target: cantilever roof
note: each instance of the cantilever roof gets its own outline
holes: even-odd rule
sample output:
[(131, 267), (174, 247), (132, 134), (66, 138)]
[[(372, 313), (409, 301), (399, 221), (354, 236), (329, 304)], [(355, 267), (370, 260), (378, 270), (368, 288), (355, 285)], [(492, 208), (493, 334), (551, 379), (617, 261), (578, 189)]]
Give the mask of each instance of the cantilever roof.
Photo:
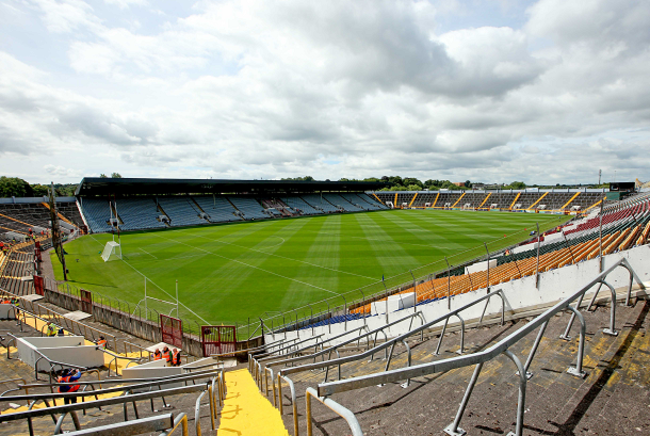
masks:
[(139, 178), (93, 178), (83, 178), (74, 195), (81, 196), (147, 194), (151, 195), (166, 194), (203, 193), (276, 193), (335, 191), (358, 191), (378, 190), (386, 185), (382, 182), (358, 182), (324, 181), (263, 180), (195, 179), (161, 179)]

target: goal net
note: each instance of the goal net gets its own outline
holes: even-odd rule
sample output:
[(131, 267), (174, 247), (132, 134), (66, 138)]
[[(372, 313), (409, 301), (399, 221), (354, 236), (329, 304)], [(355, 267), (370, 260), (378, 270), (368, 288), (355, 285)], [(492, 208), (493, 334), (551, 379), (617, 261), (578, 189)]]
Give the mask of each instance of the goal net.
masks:
[(105, 262), (108, 261), (122, 258), (121, 247), (119, 243), (112, 241), (106, 242), (106, 244), (102, 253), (101, 257)]

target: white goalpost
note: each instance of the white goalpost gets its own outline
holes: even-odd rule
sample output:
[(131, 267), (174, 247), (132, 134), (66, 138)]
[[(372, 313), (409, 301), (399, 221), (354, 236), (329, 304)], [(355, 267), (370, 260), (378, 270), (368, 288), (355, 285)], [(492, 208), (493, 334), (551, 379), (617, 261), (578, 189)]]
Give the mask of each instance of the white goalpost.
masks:
[(106, 262), (112, 260), (118, 259), (122, 259), (122, 255), (121, 246), (118, 242), (112, 241), (106, 242), (106, 244), (102, 253), (101, 258)]

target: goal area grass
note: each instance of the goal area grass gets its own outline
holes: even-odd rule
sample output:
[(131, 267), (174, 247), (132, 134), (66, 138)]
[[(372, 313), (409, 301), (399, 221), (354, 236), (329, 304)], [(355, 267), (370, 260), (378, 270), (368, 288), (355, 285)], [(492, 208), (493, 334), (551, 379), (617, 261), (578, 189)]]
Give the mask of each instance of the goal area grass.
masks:
[[(431, 210), (392, 210), (364, 213), (344, 214), (151, 231), (121, 233), (122, 260), (103, 261), (101, 255), (104, 245), (114, 237), (110, 234), (87, 235), (66, 244), (69, 285), (92, 291), (94, 300), (110, 298), (128, 302), (127, 310), (133, 311), (144, 296), (145, 278), (148, 296), (175, 303), (177, 280), (181, 319), (202, 324), (241, 324), (274, 315), (279, 312), (310, 304), (315, 312), (325, 306), (315, 303), (327, 298), (331, 306), (350, 302), (383, 290), (382, 276), (389, 288), (448, 268), (446, 258), (453, 266), (486, 254), (484, 242), (492, 252), (527, 239), (538, 222), (542, 232), (568, 221), (568, 216), (520, 213)], [(148, 307), (167, 314), (176, 306), (149, 300)], [(61, 266), (56, 256), (51, 256), (57, 280), (62, 280)]]

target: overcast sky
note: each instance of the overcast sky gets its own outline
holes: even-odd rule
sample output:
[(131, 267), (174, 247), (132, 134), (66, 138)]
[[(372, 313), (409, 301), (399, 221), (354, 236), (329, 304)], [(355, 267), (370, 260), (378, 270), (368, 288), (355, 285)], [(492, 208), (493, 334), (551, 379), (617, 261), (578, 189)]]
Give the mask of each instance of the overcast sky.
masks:
[(213, 1), (138, 0), (0, 0), (0, 175), (21, 177), (31, 182), (78, 182), (83, 177), (116, 171), (127, 177), (160, 177), (268, 179), (309, 175), (321, 180), (391, 175), (459, 181), (550, 183), (596, 183), (601, 168), (604, 180), (650, 180), (650, 2), (646, 0), (436, 1), (359, 0)]

